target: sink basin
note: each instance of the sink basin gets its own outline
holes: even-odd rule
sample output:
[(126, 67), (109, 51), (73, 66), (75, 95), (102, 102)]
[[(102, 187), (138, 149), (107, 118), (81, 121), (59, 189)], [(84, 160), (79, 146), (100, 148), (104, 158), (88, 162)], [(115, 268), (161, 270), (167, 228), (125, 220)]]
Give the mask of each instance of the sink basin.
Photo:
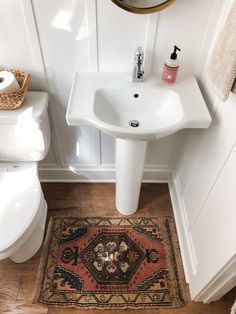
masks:
[(72, 126), (93, 126), (116, 138), (116, 206), (119, 212), (125, 215), (131, 215), (137, 210), (143, 170), (147, 145), (147, 141), (161, 138), (185, 128), (208, 128), (212, 120), (202, 96), (196, 81), (194, 77), (188, 77), (184, 79), (180, 79), (177, 83), (171, 86), (166, 85), (154, 76), (147, 79), (141, 82), (131, 82), (129, 73), (110, 73), (88, 72), (78, 72), (75, 76), (73, 83), (66, 116), (68, 124)]
[[(102, 122), (114, 126), (115, 130), (110, 134), (119, 137), (117, 136), (133, 137), (134, 135), (142, 137), (142, 138), (151, 136), (152, 133), (157, 136), (167, 130), (171, 131), (176, 127), (183, 117), (184, 114), (179, 96), (174, 92), (171, 91), (151, 88), (143, 89), (139, 88), (133, 89), (121, 89), (103, 88), (95, 91), (94, 102), (94, 115)], [(131, 128), (137, 128), (134, 130)]]
[(138, 140), (151, 140), (161, 138), (184, 128), (207, 128), (211, 122), (211, 118), (194, 77), (189, 77), (182, 80), (172, 86), (165, 85), (154, 77), (149, 78), (142, 82), (135, 83), (131, 81), (128, 73), (110, 73), (88, 72), (78, 72), (75, 77), (69, 103), (66, 117), (69, 125), (80, 126), (94, 126), (108, 134), (118, 138)]

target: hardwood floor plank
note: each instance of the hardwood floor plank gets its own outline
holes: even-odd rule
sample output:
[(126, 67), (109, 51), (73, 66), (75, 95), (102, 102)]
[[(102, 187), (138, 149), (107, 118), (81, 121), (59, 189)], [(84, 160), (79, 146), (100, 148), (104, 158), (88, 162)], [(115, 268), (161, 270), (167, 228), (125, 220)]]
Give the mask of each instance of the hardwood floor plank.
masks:
[(115, 210), (114, 198), (115, 192), (115, 184), (107, 184), (101, 183), (97, 184), (91, 183), (61, 183), (55, 184), (47, 183), (43, 183), (42, 185), (47, 202), (50, 209), (58, 209), (56, 210), (71, 208), (76, 208), (86, 210), (93, 209), (102, 209)]
[(7, 274), (1, 275), (0, 276), (0, 282), (1, 286), (0, 291), (0, 303), (4, 301), (5, 300), (16, 300), (17, 298), (18, 293), (20, 284), (21, 282), (21, 275), (10, 275), (6, 273)]
[[(49, 213), (51, 215), (78, 215), (89, 216), (93, 215), (97, 216), (101, 215), (108, 216), (122, 216), (115, 207), (114, 199), (115, 199), (115, 184), (101, 183), (97, 184), (91, 183), (59, 183), (55, 184), (49, 183), (43, 183), (42, 185), (49, 209), (51, 209)], [(140, 196), (139, 209), (134, 215), (135, 216), (149, 215), (150, 216), (173, 216), (172, 208), (169, 193), (168, 184), (142, 184)]]
[[(0, 313), (25, 314), (72, 314), (76, 313), (83, 314), (88, 314), (101, 313), (101, 310), (80, 310), (73, 308), (48, 307), (38, 304), (32, 304), (32, 295), (34, 288), (41, 253), (41, 249), (35, 256), (25, 263), (19, 264), (15, 264), (9, 259), (0, 261)], [(48, 216), (56, 215), (59, 216), (65, 215), (66, 216), (119, 216), (114, 204), (115, 194), (115, 185), (111, 184), (101, 183), (97, 184), (93, 183), (42, 183), (44, 194), (49, 207)], [(125, 314), (211, 314), (229, 314), (232, 305), (236, 298), (236, 287), (220, 300), (220, 301), (206, 305), (201, 303), (190, 302), (184, 307), (170, 310), (166, 309), (129, 310), (105, 311), (106, 314), (116, 313)], [(134, 216), (153, 216), (157, 217), (166, 216), (173, 216), (172, 208), (167, 184), (143, 184), (140, 197), (139, 209)]]
[(26, 275), (22, 275), (18, 293), (17, 298), (17, 300), (32, 300), (35, 287), (36, 277), (37, 279), (37, 273), (35, 272), (36, 273), (31, 273)]
[[(214, 314), (229, 314), (230, 312), (230, 305), (225, 302), (223, 300), (210, 304), (206, 304), (195, 302), (193, 302), (189, 301), (185, 307), (175, 309), (175, 310), (174, 314)], [(161, 309), (160, 314), (173, 314), (173, 310), (165, 309), (167, 310), (162, 310)]]
[(0, 301), (0, 313), (15, 314), (47, 314), (48, 312), (48, 308), (44, 306), (36, 304), (31, 304), (33, 303), (24, 300), (20, 300), (12, 301), (7, 300), (3, 301)]
[(0, 262), (0, 275), (7, 275), (5, 274), (14, 275), (27, 275), (31, 273), (37, 273), (39, 262), (40, 257), (41, 253), (41, 250), (39, 250), (37, 254), (34, 257), (27, 261), (23, 263), (15, 263), (9, 259), (5, 259), (1, 261)]

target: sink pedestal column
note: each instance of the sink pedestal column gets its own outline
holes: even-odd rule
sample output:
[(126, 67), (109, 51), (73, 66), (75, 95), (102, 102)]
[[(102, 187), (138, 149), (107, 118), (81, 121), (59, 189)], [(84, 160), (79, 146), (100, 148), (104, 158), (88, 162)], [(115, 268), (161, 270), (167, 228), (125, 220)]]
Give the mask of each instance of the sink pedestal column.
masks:
[(130, 215), (136, 212), (138, 205), (141, 185), (145, 158), (147, 145), (147, 141), (135, 141), (117, 138), (116, 141), (116, 206), (119, 212), (124, 215)]

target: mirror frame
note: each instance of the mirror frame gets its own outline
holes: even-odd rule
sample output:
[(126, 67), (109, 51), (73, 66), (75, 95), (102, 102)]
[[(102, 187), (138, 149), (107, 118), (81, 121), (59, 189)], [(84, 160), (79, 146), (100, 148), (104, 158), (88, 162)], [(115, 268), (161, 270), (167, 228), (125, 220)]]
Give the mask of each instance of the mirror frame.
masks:
[(123, 3), (118, 0), (110, 0), (114, 3), (121, 8), (129, 12), (135, 13), (138, 14), (148, 14), (152, 13), (157, 12), (164, 9), (170, 5), (177, 0), (167, 0), (165, 1), (161, 4), (155, 6), (144, 8), (137, 8)]

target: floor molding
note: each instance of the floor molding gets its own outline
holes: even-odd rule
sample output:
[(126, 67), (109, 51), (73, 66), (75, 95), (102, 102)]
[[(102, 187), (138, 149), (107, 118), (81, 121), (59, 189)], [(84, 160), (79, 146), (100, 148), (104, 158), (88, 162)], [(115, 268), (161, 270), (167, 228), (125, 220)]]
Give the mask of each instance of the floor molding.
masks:
[[(39, 175), (40, 181), (45, 182), (115, 182), (115, 168), (76, 168), (72, 167), (62, 168), (55, 168), (39, 168)], [(161, 182), (170, 182), (172, 175), (172, 170), (166, 168), (160, 167), (155, 167), (144, 169), (143, 178), (142, 182), (158, 183)]]
[(229, 291), (236, 286), (236, 253), (234, 256), (227, 264), (213, 279), (205, 288), (203, 291), (202, 291), (192, 300), (205, 303), (210, 303), (218, 300), (222, 297)]
[(194, 249), (192, 244), (191, 237), (190, 233), (188, 229), (188, 225), (186, 216), (184, 203), (181, 197), (179, 184), (178, 179), (173, 176), (173, 179), (169, 186), (170, 195), (176, 224), (177, 231), (179, 239), (180, 246), (186, 280), (189, 284), (191, 278), (196, 272), (197, 267), (196, 262), (196, 258), (194, 253)]

